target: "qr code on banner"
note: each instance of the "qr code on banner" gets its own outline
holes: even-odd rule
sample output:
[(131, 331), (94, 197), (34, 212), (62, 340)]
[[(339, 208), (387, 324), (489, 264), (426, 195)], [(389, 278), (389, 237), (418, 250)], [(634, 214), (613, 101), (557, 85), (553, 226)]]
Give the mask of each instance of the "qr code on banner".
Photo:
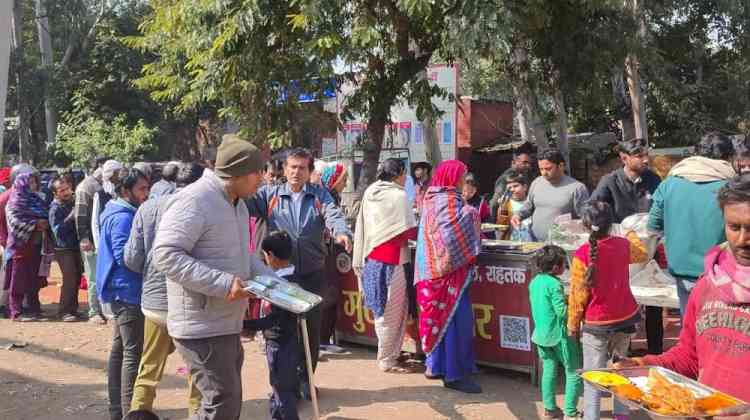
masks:
[(521, 317), (501, 315), (499, 316), (500, 332), (500, 347), (510, 349), (526, 351), (531, 351), (530, 338), (530, 322), (528, 317)]

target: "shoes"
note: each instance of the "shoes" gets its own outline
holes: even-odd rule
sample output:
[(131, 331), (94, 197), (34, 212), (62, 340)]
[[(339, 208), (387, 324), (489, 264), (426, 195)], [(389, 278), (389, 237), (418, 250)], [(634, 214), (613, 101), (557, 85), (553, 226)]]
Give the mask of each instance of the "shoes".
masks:
[(30, 322), (38, 322), (39, 320), (40, 319), (32, 315), (20, 315), (12, 319), (13, 322), (25, 322), (23, 323)]
[(583, 419), (583, 413), (579, 411), (578, 411), (573, 415), (566, 415), (564, 416), (564, 420), (576, 420)]
[(107, 324), (107, 320), (105, 316), (103, 314), (99, 313), (89, 317), (89, 318), (88, 322), (93, 323), (99, 325), (105, 325)]
[(433, 375), (426, 372), (425, 373), (424, 375), (426, 379), (431, 380), (441, 380), (445, 377), (442, 375)]
[(544, 413), (543, 418), (546, 419), (561, 419), (564, 417), (564, 413), (558, 408), (556, 408), (553, 410), (544, 409)]
[(60, 318), (62, 322), (67, 322), (65, 323), (72, 322), (76, 322), (80, 321), (79, 317), (73, 314), (65, 314)]
[(326, 352), (336, 354), (342, 354), (346, 352), (347, 351), (343, 348), (339, 346), (332, 344), (321, 344), (320, 347), (320, 351), (322, 352)]
[(444, 387), (451, 389), (461, 392), (469, 394), (477, 394), (482, 393), (482, 388), (475, 382), (469, 378), (465, 378), (455, 381), (448, 382), (444, 382)]

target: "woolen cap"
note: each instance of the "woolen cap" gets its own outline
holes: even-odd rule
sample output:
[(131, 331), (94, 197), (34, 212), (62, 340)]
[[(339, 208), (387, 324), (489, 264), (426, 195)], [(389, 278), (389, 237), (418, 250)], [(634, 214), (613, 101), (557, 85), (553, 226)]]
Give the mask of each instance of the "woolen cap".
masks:
[(264, 161), (261, 152), (254, 145), (235, 134), (228, 134), (223, 136), (222, 142), (218, 148), (216, 158), (214, 171), (219, 177), (226, 178), (237, 177), (247, 175), (251, 173), (263, 171), (264, 166)]

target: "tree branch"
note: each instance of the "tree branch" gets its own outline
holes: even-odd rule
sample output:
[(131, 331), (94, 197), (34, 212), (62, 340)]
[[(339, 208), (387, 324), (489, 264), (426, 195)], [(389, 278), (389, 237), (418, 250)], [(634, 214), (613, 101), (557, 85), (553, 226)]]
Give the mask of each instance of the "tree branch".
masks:
[[(109, 9), (107, 8), (108, 0), (101, 0), (99, 13), (90, 27), (87, 33), (82, 40), (80, 48), (81, 53), (87, 51), (96, 32), (96, 30), (105, 15)], [(76, 49), (76, 44), (75, 39), (71, 39), (61, 62), (61, 68), (67, 68), (72, 60), (72, 57)]]

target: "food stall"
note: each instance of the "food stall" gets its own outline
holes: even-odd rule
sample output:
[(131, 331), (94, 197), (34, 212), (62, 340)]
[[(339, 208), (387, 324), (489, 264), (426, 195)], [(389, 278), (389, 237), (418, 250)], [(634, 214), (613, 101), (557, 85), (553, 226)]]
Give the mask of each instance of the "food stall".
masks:
[[(528, 285), (536, 272), (534, 253), (544, 244), (485, 240), (475, 268), (476, 272), (475, 280), (469, 289), (475, 318), (474, 342), (478, 364), (528, 373), (533, 384), (537, 382), (539, 365), (537, 355), (530, 338), (533, 327), (528, 291)], [(337, 340), (375, 346), (377, 341), (374, 329), (374, 318), (371, 312), (364, 307), (356, 276), (351, 268), (351, 257), (340, 249), (330, 257), (329, 266), (334, 265), (339, 276), (341, 291), (336, 328)], [(642, 305), (679, 308), (675, 287), (654, 260), (631, 272), (631, 288), (638, 303)], [(416, 321), (412, 321), (408, 327), (404, 350), (412, 352), (420, 352)], [(565, 238), (556, 233), (556, 237), (571, 254), (585, 237)], [(561, 277), (567, 288), (568, 272)]]
[[(536, 354), (530, 339), (533, 326), (528, 295), (528, 285), (535, 272), (533, 254), (542, 244), (521, 244), (509, 245), (504, 241), (485, 241), (475, 267), (476, 277), (469, 290), (475, 317), (475, 346), (477, 361), (480, 365), (491, 366), (528, 373), (532, 382), (536, 382), (538, 362)], [(336, 330), (337, 340), (376, 346), (377, 340), (374, 330), (374, 316), (363, 305), (363, 299), (358, 287), (358, 281), (351, 268), (351, 261), (347, 253), (340, 251), (332, 257), (340, 274), (341, 296)], [(408, 327), (404, 350), (418, 353), (417, 326), (413, 320)]]

